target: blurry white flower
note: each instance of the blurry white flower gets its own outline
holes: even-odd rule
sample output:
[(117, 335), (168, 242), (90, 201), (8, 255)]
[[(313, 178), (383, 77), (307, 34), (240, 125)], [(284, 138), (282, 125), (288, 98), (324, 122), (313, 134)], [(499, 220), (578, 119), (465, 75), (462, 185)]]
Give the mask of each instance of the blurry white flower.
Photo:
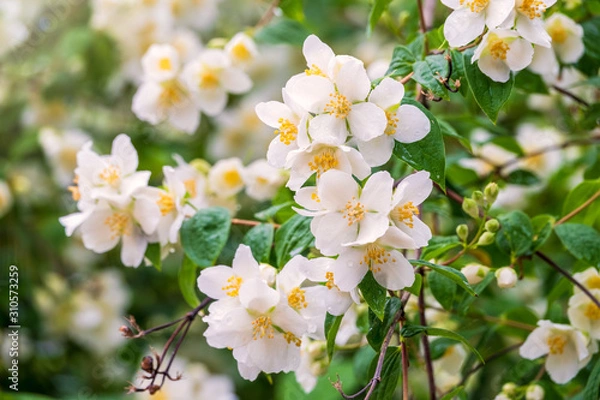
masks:
[[(574, 279), (581, 283), (585, 287), (590, 290), (595, 289), (600, 289), (600, 275), (598, 271), (595, 267), (590, 267), (582, 272), (577, 273), (573, 275)], [(581, 293), (581, 290), (576, 286), (574, 286), (574, 294)]]
[(245, 185), (247, 195), (258, 201), (265, 201), (273, 198), (281, 186), (285, 183), (286, 177), (281, 170), (270, 165), (265, 159), (255, 161), (247, 166), (243, 171), (242, 177)]
[(503, 289), (511, 288), (515, 286), (518, 280), (517, 275), (515, 271), (512, 267), (503, 267), (498, 269), (495, 273), (496, 278), (498, 286)]
[(462, 345), (454, 345), (448, 347), (443, 355), (439, 358), (433, 361), (433, 368), (436, 379), (435, 381), (437, 388), (443, 392), (450, 390), (461, 382), (461, 366), (466, 358), (467, 354)]
[(74, 171), (77, 165), (77, 153), (83, 146), (87, 142), (92, 138), (86, 133), (77, 129), (68, 129), (63, 131), (59, 131), (53, 128), (45, 127), (40, 130), (39, 137), (39, 141), (51, 167), (56, 181), (60, 186), (67, 186), (73, 179)]
[(12, 207), (13, 201), (13, 197), (10, 189), (8, 185), (4, 180), (0, 180), (0, 218), (8, 213)]
[(208, 174), (208, 183), (210, 191), (214, 193), (219, 197), (226, 198), (233, 196), (240, 192), (244, 187), (244, 181), (242, 177), (244, 172), (244, 168), (239, 158), (231, 158), (218, 161), (210, 170)]
[(189, 30), (182, 29), (176, 31), (172, 36), (169, 42), (177, 51), (179, 56), (179, 60), (183, 63), (185, 63), (189, 61), (198, 54), (199, 54), (202, 49), (202, 44), (199, 38), (194, 32)]
[(543, 388), (539, 385), (534, 384), (527, 386), (526, 395), (526, 400), (544, 400), (545, 396), (545, 392)]
[(258, 55), (258, 50), (254, 41), (246, 34), (242, 32), (239, 32), (231, 38), (229, 42), (225, 46), (224, 50), (229, 56), (232, 61), (233, 65), (237, 66), (244, 67), (253, 62)]
[(594, 353), (598, 350), (598, 348), (595, 340), (591, 340), (581, 332), (568, 325), (553, 323), (547, 320), (539, 320), (537, 328), (532, 331), (524, 343), (520, 348), (520, 355), (524, 358), (532, 360), (547, 355), (545, 366), (548, 373), (553, 381), (560, 384), (564, 384), (568, 382), (576, 376), (579, 370), (586, 366)]
[(533, 46), (526, 40), (521, 38), (515, 31), (502, 29), (488, 31), (476, 49), (472, 58), (472, 62), (478, 61), (478, 66), (482, 72), (496, 82), (508, 82), (511, 71), (519, 71), (530, 65), (533, 55)]
[[(586, 294), (581, 291), (577, 291), (569, 300), (568, 316), (572, 326), (580, 330), (588, 333), (592, 339), (600, 340), (600, 309)], [(590, 289), (590, 292), (595, 298), (600, 300), (600, 289)]]
[(145, 80), (157, 82), (161, 82), (173, 79), (178, 75), (180, 68), (180, 61), (179, 54), (176, 48), (168, 44), (153, 44), (141, 59)]
[(532, 43), (545, 47), (550, 47), (551, 38), (544, 28), (542, 17), (546, 9), (556, 3), (556, 0), (516, 0), (515, 3), (516, 18), (515, 27), (520, 36)]

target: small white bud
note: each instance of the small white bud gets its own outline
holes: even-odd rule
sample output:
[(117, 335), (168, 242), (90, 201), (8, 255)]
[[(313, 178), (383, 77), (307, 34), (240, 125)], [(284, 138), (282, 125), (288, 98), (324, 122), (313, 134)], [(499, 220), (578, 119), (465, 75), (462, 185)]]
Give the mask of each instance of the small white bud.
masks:
[(461, 269), (461, 273), (465, 276), (469, 284), (473, 285), (478, 283), (482, 281), (489, 271), (489, 268), (483, 265), (476, 263), (470, 263)]
[(517, 275), (514, 269), (510, 267), (502, 267), (496, 271), (495, 275), (497, 279), (497, 283), (499, 287), (503, 289), (510, 288), (514, 287), (517, 281)]
[(495, 239), (495, 234), (490, 232), (484, 232), (480, 237), (478, 240), (477, 245), (480, 246), (485, 246), (489, 245), (493, 243)]
[(259, 266), (262, 279), (270, 286), (272, 287), (274, 286), (276, 281), (277, 269), (270, 265), (266, 263), (260, 263)]
[(516, 393), (517, 386), (516, 384), (512, 382), (508, 382), (502, 386), (502, 393), (509, 395), (512, 395)]
[(534, 384), (529, 386), (528, 387), (526, 391), (526, 400), (543, 400), (544, 398), (545, 392), (544, 390), (541, 386)]

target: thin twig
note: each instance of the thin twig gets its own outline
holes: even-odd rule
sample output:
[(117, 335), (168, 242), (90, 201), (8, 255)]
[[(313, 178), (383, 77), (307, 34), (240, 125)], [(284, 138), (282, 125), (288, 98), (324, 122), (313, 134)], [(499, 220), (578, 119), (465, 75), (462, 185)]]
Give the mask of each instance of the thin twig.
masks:
[[(430, 349), (428, 337), (426, 333), (422, 335), (422, 342), (424, 353), (425, 363), (428, 380), (429, 392), (431, 400), (436, 400), (436, 391), (435, 380)], [(420, 324), (423, 326), (427, 326), (427, 323), (425, 313), (425, 292), (422, 288), (419, 294), (418, 302), (419, 308), (419, 312)], [(424, 269), (422, 267), (418, 269), (424, 281), (425, 277)]]
[(589, 103), (571, 92), (567, 90), (556, 85), (552, 85), (552, 88), (564, 95), (572, 99), (578, 103), (586, 107), (589, 107)]
[(255, 26), (255, 30), (263, 27), (269, 23), (275, 15), (275, 11), (278, 6), (279, 6), (280, 0), (274, 0), (258, 22)]
[[(234, 218), (232, 218), (231, 221), (232, 224), (237, 225), (252, 226), (256, 226), (261, 224), (264, 222), (249, 220)], [(271, 225), (273, 225), (275, 229), (279, 228), (281, 225), (275, 223), (271, 223)]]
[(576, 215), (588, 206), (593, 202), (599, 197), (600, 197), (600, 190), (599, 190), (582, 204), (578, 207), (563, 217), (555, 223), (555, 226), (559, 225), (567, 221), (571, 218)]
[[(407, 345), (405, 340), (401, 337), (401, 344), (402, 366), (402, 379), (403, 399), (405, 400), (409, 399), (408, 376), (409, 363)], [(401, 326), (403, 325), (401, 320)]]

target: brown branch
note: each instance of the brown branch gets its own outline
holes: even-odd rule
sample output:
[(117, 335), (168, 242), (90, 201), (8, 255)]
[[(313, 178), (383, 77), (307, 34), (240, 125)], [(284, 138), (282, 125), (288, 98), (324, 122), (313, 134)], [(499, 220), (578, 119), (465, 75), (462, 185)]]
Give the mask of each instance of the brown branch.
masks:
[(279, 6), (280, 0), (274, 0), (266, 11), (255, 26), (254, 28), (257, 29), (261, 28), (268, 24), (272, 19), (275, 15), (275, 11), (278, 6)]
[(567, 90), (556, 85), (552, 85), (552, 88), (564, 95), (572, 99), (581, 105), (586, 106), (584, 107), (589, 107), (589, 103), (571, 92)]
[[(261, 224), (264, 222), (250, 220), (234, 218), (231, 218), (231, 223), (235, 225), (252, 226), (256, 226)], [(273, 225), (275, 229), (279, 228), (281, 225), (273, 223), (270, 224)]]
[[(409, 362), (408, 355), (408, 351), (406, 341), (404, 338), (401, 338), (401, 344), (402, 366), (402, 383), (403, 395), (402, 399), (409, 399), (408, 376)], [(401, 326), (403, 325), (401, 319)]]
[(567, 221), (571, 218), (576, 215), (592, 203), (599, 197), (600, 197), (600, 190), (599, 190), (582, 204), (578, 207), (563, 217), (555, 223), (555, 226), (559, 225)]
[(414, 70), (413, 72), (411, 72), (407, 75), (402, 78), (399, 82), (403, 84), (405, 84), (411, 79), (414, 74)]
[[(422, 335), (422, 342), (424, 353), (425, 362), (428, 380), (429, 392), (431, 400), (436, 400), (436, 391), (435, 380), (430, 349), (428, 337), (426, 333)], [(419, 314), (420, 324), (423, 326), (427, 326), (427, 323), (425, 313), (425, 292), (422, 288), (419, 294), (418, 302), (419, 310)], [(419, 273), (425, 282), (425, 275), (423, 267), (419, 268)]]

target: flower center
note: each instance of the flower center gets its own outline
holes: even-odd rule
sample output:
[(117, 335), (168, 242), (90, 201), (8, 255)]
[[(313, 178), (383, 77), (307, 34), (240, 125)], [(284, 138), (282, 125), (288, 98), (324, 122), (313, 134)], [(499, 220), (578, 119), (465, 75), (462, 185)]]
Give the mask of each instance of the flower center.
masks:
[(252, 54), (251, 53), (243, 43), (240, 42), (236, 44), (231, 48), (231, 52), (234, 57), (235, 58), (241, 61), (247, 61), (251, 59), (252, 58)]
[(378, 245), (374, 244), (369, 244), (363, 257), (363, 261), (360, 262), (360, 264), (367, 264), (372, 272), (377, 272), (381, 271), (381, 266), (389, 262), (389, 261), (393, 262), (397, 261), (391, 257), (391, 253), (387, 251), (382, 247)]
[(109, 216), (105, 219), (104, 224), (108, 226), (112, 234), (111, 239), (122, 236), (131, 234), (130, 216), (127, 214), (118, 212)]
[(326, 282), (326, 287), (331, 290), (331, 289), (336, 288), (339, 290), (339, 288), (334, 282), (334, 273), (332, 272), (326, 272), (325, 276), (327, 281)]
[(499, 38), (491, 41), (489, 48), (490, 53), (494, 59), (506, 60), (506, 56), (509, 49), (509, 45), (506, 42)]
[(546, 8), (542, 0), (523, 0), (521, 4), (518, 8), (519, 11), (530, 19), (539, 18), (541, 17)]
[(201, 89), (214, 89), (218, 87), (220, 82), (219, 76), (217, 71), (209, 68), (205, 67), (199, 75), (199, 85)]
[(586, 284), (587, 288), (592, 289), (600, 289), (600, 275), (595, 275), (590, 277), (586, 280)]
[(289, 306), (297, 310), (308, 307), (305, 297), (305, 291), (298, 287), (294, 287), (288, 296), (288, 302)]
[(196, 183), (194, 179), (184, 180), (184, 186), (187, 192), (191, 198), (195, 198), (197, 195), (197, 190)]
[(414, 226), (414, 216), (420, 214), (419, 209), (415, 206), (414, 206), (412, 202), (408, 202), (403, 205), (396, 208), (391, 212), (391, 217), (395, 220), (404, 224), (412, 229)]
[(265, 336), (269, 339), (274, 338), (274, 330), (271, 322), (271, 318), (267, 316), (261, 316), (252, 322), (253, 330), (253, 339), (256, 340), (264, 338)]
[(100, 179), (109, 185), (114, 186), (120, 182), (121, 172), (119, 167), (113, 165), (109, 165), (102, 170), (99, 175)]
[(298, 347), (300, 347), (302, 342), (300, 338), (296, 337), (293, 333), (289, 332), (285, 332), (284, 335), (284, 337), (288, 344), (293, 343)]
[(291, 123), (288, 119), (280, 118), (278, 121), (280, 125), (278, 130), (277, 128), (274, 133), (279, 136), (280, 141), (286, 145), (289, 145), (296, 140), (298, 130), (295, 124)]
[(600, 320), (600, 308), (596, 305), (593, 303), (588, 303), (584, 311), (584, 314), (588, 319), (593, 320)]
[(243, 281), (244, 280), (240, 277), (236, 275), (232, 275), (227, 281), (228, 284), (222, 287), (221, 290), (225, 291), (228, 296), (233, 297), (237, 297), (239, 294), (239, 290)]
[(348, 201), (344, 209), (341, 211), (345, 220), (346, 218), (348, 222), (348, 226), (350, 226), (357, 222), (359, 222), (364, 218), (365, 212), (364, 205), (356, 201), (355, 197)]
[(311, 75), (326, 77), (326, 76), (317, 65), (313, 64), (312, 64), (310, 68), (305, 70), (305, 74), (309, 76), (313, 76)]
[(546, 340), (550, 350), (550, 354), (563, 354), (564, 348), (567, 342), (567, 340), (561, 335), (554, 335), (550, 337)]
[(396, 132), (399, 120), (399, 119), (394, 111), (394, 113), (386, 111), (385, 110), (385, 114), (387, 119), (387, 125), (385, 130), (384, 133), (389, 136), (393, 135)]
[(166, 57), (164, 57), (160, 59), (158, 65), (160, 70), (166, 71), (170, 71), (172, 69), (172, 65), (170, 59)]
[(330, 101), (326, 104), (324, 108), (324, 112), (334, 115), (337, 118), (346, 118), (350, 111), (352, 106), (345, 96), (339, 93), (330, 93)]
[(223, 178), (226, 184), (231, 187), (234, 187), (239, 185), (242, 184), (242, 179), (238, 171), (236, 170), (229, 170), (224, 173)]
[(470, 10), (472, 12), (478, 13), (484, 10), (487, 6), (489, 2), (489, 0), (472, 0), (470, 1), (460, 0), (460, 5), (464, 5), (466, 3), (467, 6)]
[(560, 44), (564, 43), (566, 40), (568, 36), (568, 32), (564, 27), (558, 20), (557, 22), (552, 25), (547, 29), (548, 33), (551, 37), (553, 42)]
[(161, 214), (164, 216), (171, 212), (175, 207), (175, 203), (174, 198), (171, 194), (165, 193), (160, 193), (159, 200), (156, 202), (159, 207)]
[(311, 170), (317, 172), (317, 179), (325, 172), (331, 169), (335, 169), (338, 165), (338, 160), (335, 153), (335, 149), (328, 148), (313, 157), (313, 161), (309, 162), (308, 164)]
[(164, 82), (162, 86), (162, 91), (159, 97), (158, 102), (161, 107), (166, 108), (172, 107), (172, 106), (181, 102), (184, 98), (184, 93), (181, 87), (174, 81)]

